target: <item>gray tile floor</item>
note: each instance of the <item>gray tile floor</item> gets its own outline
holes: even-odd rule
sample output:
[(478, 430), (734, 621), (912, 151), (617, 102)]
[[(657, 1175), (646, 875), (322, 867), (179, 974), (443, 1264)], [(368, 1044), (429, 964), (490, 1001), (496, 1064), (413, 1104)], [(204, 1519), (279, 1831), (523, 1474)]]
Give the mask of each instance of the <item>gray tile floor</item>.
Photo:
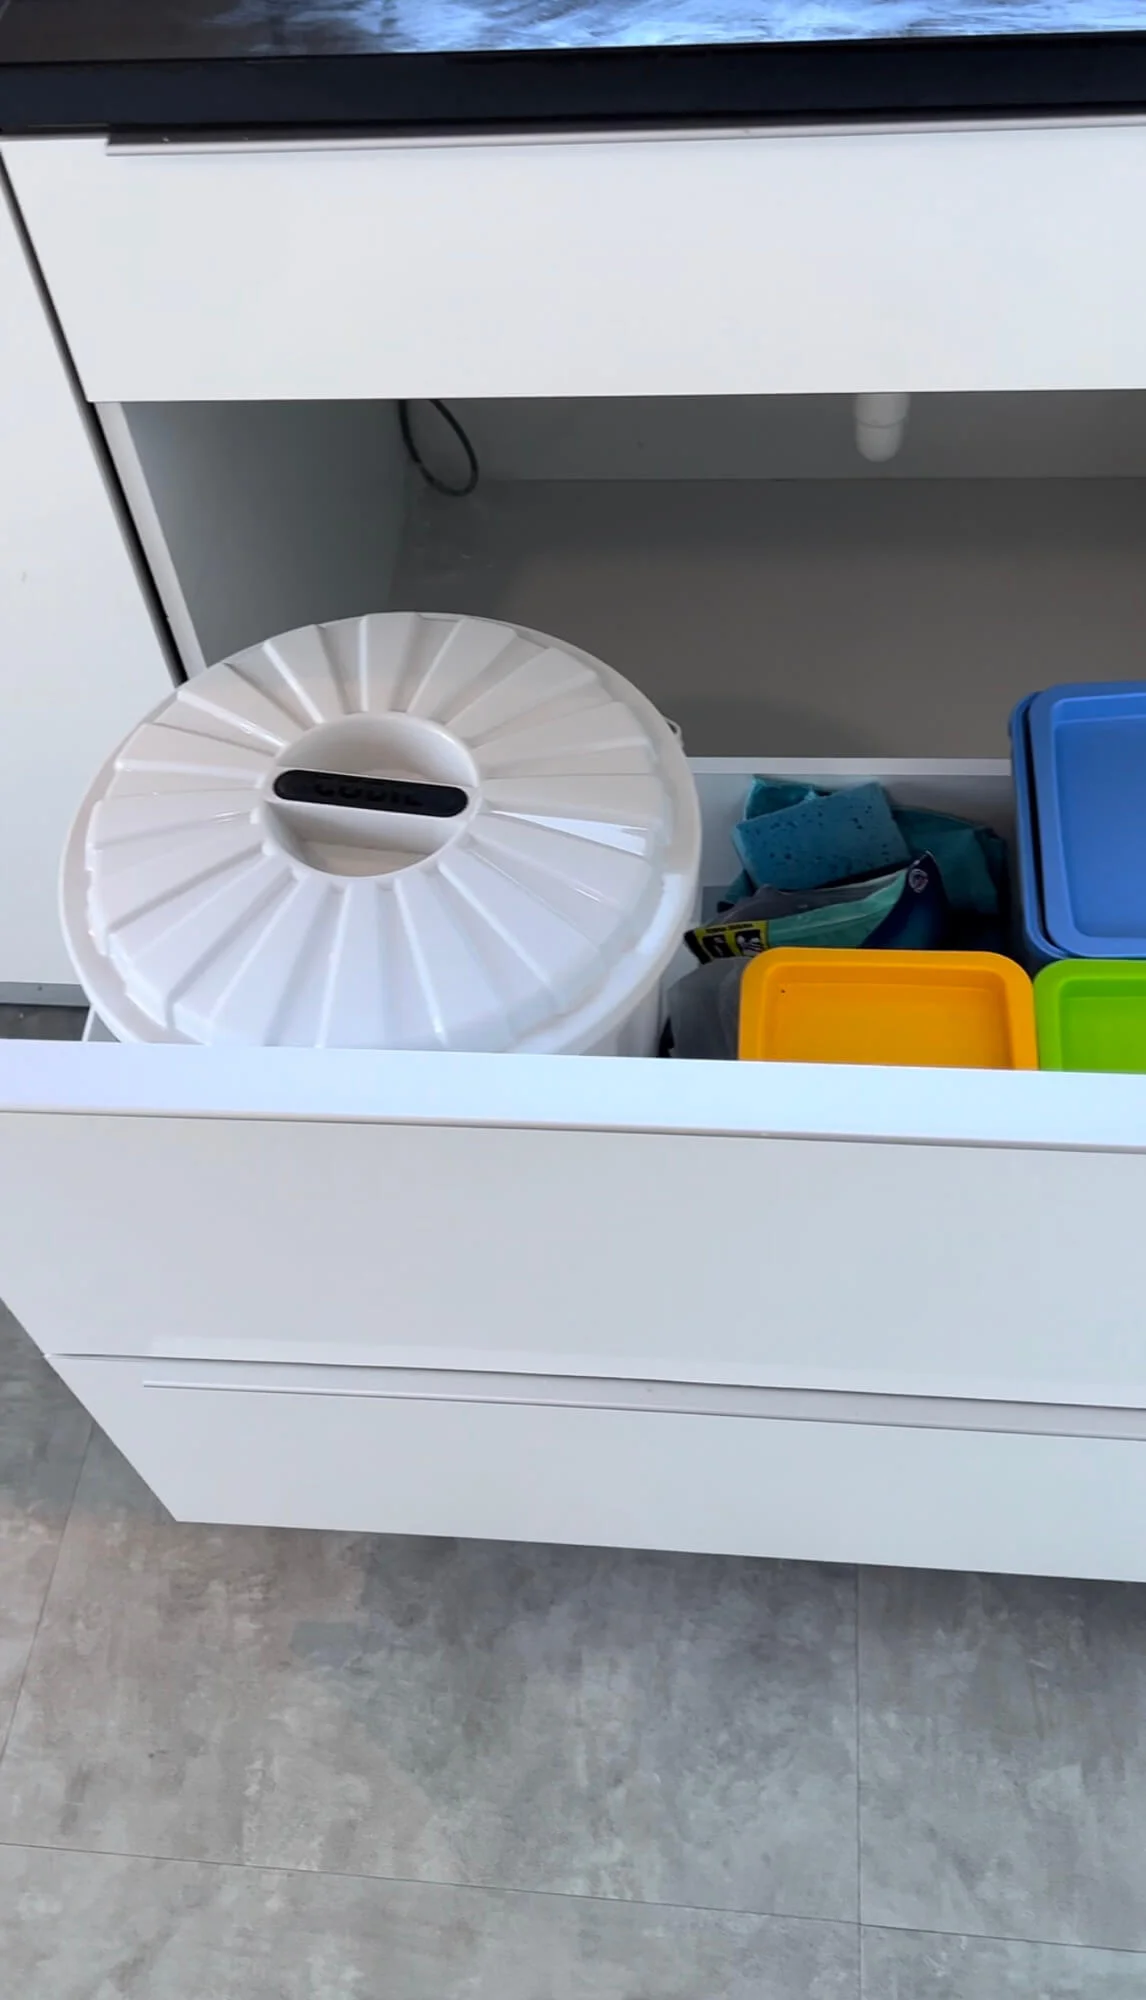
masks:
[(1146, 1589), (627, 1553), (189, 1527), (171, 1522), (2, 1311), (0, 1315), (0, 1993), (24, 2000), (859, 2000), (1146, 2000)]

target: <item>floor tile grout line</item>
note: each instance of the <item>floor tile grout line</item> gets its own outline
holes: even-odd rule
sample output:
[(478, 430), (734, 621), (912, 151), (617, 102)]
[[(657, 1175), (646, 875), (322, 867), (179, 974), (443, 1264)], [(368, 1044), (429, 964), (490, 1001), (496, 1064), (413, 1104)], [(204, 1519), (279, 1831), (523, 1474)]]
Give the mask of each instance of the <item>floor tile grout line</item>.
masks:
[[(80, 1485), (92, 1451), (93, 1444), (99, 1432), (94, 1418), (87, 1415), (87, 1436), (83, 1451), (80, 1456), (76, 1478), (74, 1482), (60, 1539), (62, 1543), (72, 1524)], [(68, 1389), (67, 1393), (75, 1401), (72, 1390)]]
[(665, 1910), (701, 1916), (747, 1918), (858, 1932), (861, 1926), (852, 1919), (814, 1916), (777, 1910), (756, 1910), (742, 1906), (700, 1905), (653, 1898), (632, 1898), (543, 1888), (533, 1889), (491, 1883), (455, 1881), (441, 1878), (365, 1874), (348, 1870), (303, 1868), (287, 1863), (232, 1861), (216, 1857), (142, 1853), (128, 1849), (93, 1848), (0, 1836), (0, 1850), (66, 1854), (85, 1858), (136, 1861), (150, 1864), (212, 1868), (225, 1871), (295, 1876), (310, 1879), (358, 1882), (380, 1886), (454, 1890), (466, 1893), (596, 1904), (641, 1910)]
[(201, 1867), (236, 1873), (287, 1875), (309, 1879), (358, 1882), (369, 1886), (438, 1889), (511, 1898), (595, 1903), (637, 1910), (663, 1910), (702, 1916), (752, 1918), (856, 1932), (859, 1937), (874, 1932), (975, 1942), (1013, 1944), (1039, 1949), (1102, 1953), (1146, 1961), (1146, 1948), (1035, 1937), (1019, 1934), (951, 1930), (943, 1927), (884, 1923), (860, 1923), (852, 1920), (727, 1906), (685, 1904), (657, 1899), (613, 1897), (550, 1889), (531, 1889), (487, 1883), (460, 1882), (430, 1877), (378, 1876), (343, 1870), (301, 1868), (287, 1863), (258, 1863), (222, 1860), (216, 1857), (146, 1854), (131, 1850), (90, 1848), (0, 1837), (0, 1851), (60, 1854), (96, 1860), (125, 1860), (160, 1866)]
[(91, 1447), (95, 1425), (88, 1419), (88, 1433), (83, 1452), (79, 1454), (75, 1478), (51, 1563), (39, 1610), (12, 1701), (7, 1725), (0, 1741), (0, 1771), (1, 1775), (27, 1681), (36, 1645), (38, 1641), (55, 1581), (64, 1543), (73, 1515), (76, 1496)]
[(1013, 1944), (1039, 1949), (1105, 1953), (1146, 1960), (1146, 1946), (1136, 1947), (1033, 1937), (1020, 1934), (993, 1933), (964, 1930), (950, 1930), (942, 1927), (870, 1922), (857, 1926), (861, 1934), (883, 1932), (907, 1936), (930, 1937), (961, 1941)]

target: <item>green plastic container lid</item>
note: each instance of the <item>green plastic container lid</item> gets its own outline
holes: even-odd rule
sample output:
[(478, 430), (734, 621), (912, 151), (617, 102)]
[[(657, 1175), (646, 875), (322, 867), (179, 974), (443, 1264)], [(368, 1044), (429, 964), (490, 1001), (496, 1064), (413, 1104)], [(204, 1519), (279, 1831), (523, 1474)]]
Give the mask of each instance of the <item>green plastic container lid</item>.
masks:
[(1045, 1070), (1146, 1073), (1146, 960), (1110, 960), (1062, 960), (1044, 968), (1033, 981), (1040, 1067)]

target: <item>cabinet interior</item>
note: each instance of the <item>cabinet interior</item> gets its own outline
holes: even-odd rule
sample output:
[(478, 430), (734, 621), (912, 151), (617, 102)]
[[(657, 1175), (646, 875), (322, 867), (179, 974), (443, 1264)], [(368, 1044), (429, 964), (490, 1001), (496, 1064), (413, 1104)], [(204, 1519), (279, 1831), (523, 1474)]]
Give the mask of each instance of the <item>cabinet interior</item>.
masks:
[[(429, 487), (403, 449), (396, 403), (133, 404), (102, 412), (119, 470), (190, 670), (297, 624), (389, 607), (474, 613), (519, 622), (584, 646), (629, 676), (680, 726), (693, 756), (959, 758), (1005, 755), (1007, 714), (1022, 693), (1058, 680), (1119, 678), (1141, 674), (1146, 606), (1146, 393), (930, 395), (913, 398), (899, 455), (874, 465), (858, 452), (851, 397), (462, 400), (450, 406), (472, 440), (482, 477), (468, 498), (444, 497)], [(467, 470), (458, 444), (428, 402), (405, 406), (425, 461), (443, 478), (457, 483)]]

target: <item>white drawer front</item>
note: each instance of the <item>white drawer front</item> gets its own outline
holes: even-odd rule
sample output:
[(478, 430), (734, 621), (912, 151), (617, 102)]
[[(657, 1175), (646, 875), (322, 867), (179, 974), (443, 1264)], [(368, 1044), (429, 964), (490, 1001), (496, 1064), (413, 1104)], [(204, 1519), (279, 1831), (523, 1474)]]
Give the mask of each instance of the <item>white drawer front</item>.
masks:
[(9, 141), (2, 150), (87, 392), (93, 400), (444, 397), (1133, 387), (1146, 384), (1146, 266), (1138, 252), (1146, 203), (1146, 126), (1127, 124), (826, 134), (743, 134), (138, 153), (108, 152), (100, 139)]
[(227, 1523), (561, 1542), (1033, 1573), (1146, 1579), (1146, 1443), (599, 1410), (154, 1386), (146, 1363), (72, 1358), (55, 1362), (68, 1383), (178, 1518)]
[[(553, 1374), (1146, 1409), (1146, 1352), (1142, 1340), (1140, 1220), (1146, 1206), (1146, 1154), (719, 1135), (252, 1118), (5, 1115), (0, 1118), (0, 1268), (5, 1298), (46, 1352), (201, 1357)], [(119, 1050), (75, 1052), (114, 1059)]]

